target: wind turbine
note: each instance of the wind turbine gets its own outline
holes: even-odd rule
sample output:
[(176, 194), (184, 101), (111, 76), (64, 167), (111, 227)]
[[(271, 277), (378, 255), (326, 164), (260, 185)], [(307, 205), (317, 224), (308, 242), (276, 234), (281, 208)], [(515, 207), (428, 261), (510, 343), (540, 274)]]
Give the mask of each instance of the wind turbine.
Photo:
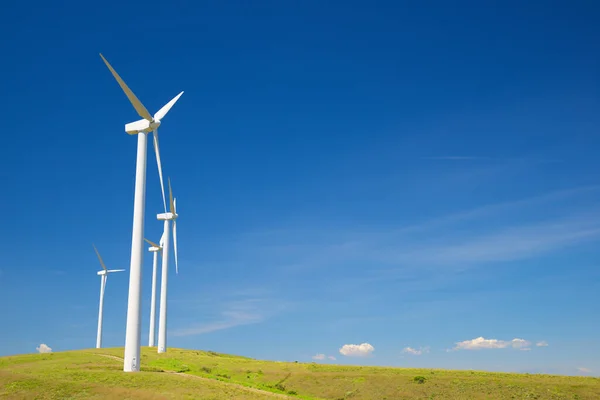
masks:
[(105, 265), (98, 251), (94, 244), (93, 246), (96, 253), (100, 263), (103, 269), (96, 273), (101, 276), (100, 300), (99, 305), (99, 309), (98, 326), (97, 335), (96, 348), (101, 348), (102, 340), (102, 333), (103, 311), (103, 305), (105, 288), (108, 274), (110, 273), (126, 271), (124, 269), (114, 270), (108, 270)]
[(154, 243), (147, 239), (143, 239), (151, 246), (148, 250), (153, 253), (153, 269), (152, 282), (151, 305), (150, 321), (149, 338), (149, 347), (154, 347), (155, 341), (155, 324), (156, 318), (155, 314), (156, 298), (156, 279), (157, 273), (158, 255), (162, 250), (162, 246), (164, 233), (160, 240), (160, 244)]
[(176, 228), (176, 220), (178, 216), (176, 212), (176, 199), (174, 201), (169, 178), (168, 182), (169, 190), (169, 198), (170, 212), (157, 215), (157, 220), (164, 220), (163, 247), (163, 254), (161, 276), (161, 291), (160, 304), (159, 321), (158, 344), (158, 353), (166, 353), (167, 314), (167, 298), (168, 268), (168, 261), (170, 246), (170, 221), (173, 221), (173, 235), (174, 249), (176, 273), (178, 273), (177, 231)]
[(166, 212), (166, 205), (159, 151), (157, 130), (167, 113), (183, 93), (183, 91), (161, 108), (153, 117), (103, 56), (99, 54), (103, 60), (137, 112), (143, 119), (125, 125), (125, 131), (131, 135), (138, 134), (136, 170), (134, 204), (129, 288), (126, 333), (124, 355), (124, 372), (136, 372), (140, 370), (141, 333), (141, 289), (143, 254), (143, 242), (145, 199), (146, 173), (147, 134), (153, 130), (154, 144), (163, 197), (163, 203)]

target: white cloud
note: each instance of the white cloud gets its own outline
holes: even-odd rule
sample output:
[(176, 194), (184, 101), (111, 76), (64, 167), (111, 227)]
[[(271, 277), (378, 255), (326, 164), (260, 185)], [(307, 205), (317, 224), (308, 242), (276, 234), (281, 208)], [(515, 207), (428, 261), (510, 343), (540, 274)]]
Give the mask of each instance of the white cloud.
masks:
[(429, 351), (429, 347), (427, 347), (416, 349), (409, 347), (405, 347), (402, 351), (402, 353), (414, 355), (421, 355), (424, 353), (428, 353)]
[(531, 345), (531, 342), (527, 341), (527, 340), (515, 338), (509, 343), (513, 346), (511, 347), (522, 350), (530, 350), (529, 346)]
[(368, 356), (374, 351), (374, 347), (368, 343), (363, 343), (359, 345), (353, 344), (347, 344), (343, 346), (339, 349), (340, 354), (351, 357), (363, 357)]
[(548, 345), (549, 344), (545, 341), (540, 341), (536, 343), (536, 346), (539, 347), (547, 347)]
[(482, 337), (480, 337), (470, 340), (466, 340), (461, 342), (457, 342), (453, 350), (469, 350), (492, 349), (500, 349), (512, 347), (512, 348), (526, 351), (530, 349), (531, 342), (523, 339), (516, 338), (509, 341), (500, 340), (494, 339), (486, 339)]
[(327, 357), (329, 358), (327, 359), (332, 360), (336, 360), (336, 357), (331, 355)]
[(52, 349), (47, 345), (43, 343), (36, 347), (36, 350), (40, 353), (51, 353), (52, 351)]
[(576, 369), (580, 372), (585, 373), (591, 373), (593, 372), (589, 369), (584, 367), (579, 367)]

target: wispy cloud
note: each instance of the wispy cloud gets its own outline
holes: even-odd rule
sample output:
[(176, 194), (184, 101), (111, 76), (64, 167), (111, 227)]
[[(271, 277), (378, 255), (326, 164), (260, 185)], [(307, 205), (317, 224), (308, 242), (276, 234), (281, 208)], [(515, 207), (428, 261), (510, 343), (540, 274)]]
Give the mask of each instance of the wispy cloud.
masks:
[(169, 334), (175, 336), (188, 336), (199, 335), (244, 325), (259, 323), (265, 320), (275, 312), (281, 309), (284, 305), (278, 302), (276, 306), (270, 306), (271, 302), (264, 299), (246, 299), (244, 300), (234, 301), (228, 302), (222, 306), (222, 310), (220, 313), (220, 317), (210, 322), (200, 324), (196, 324), (189, 327), (176, 329)]
[(589, 185), (580, 187), (559, 190), (539, 195), (521, 199), (488, 204), (481, 206), (439, 217), (395, 230), (394, 233), (402, 233), (406, 234), (440, 228), (448, 225), (465, 222), (493, 215), (510, 212), (528, 207), (535, 207), (587, 194), (600, 192), (600, 185)]
[[(238, 236), (234, 253), (244, 262), (249, 259), (275, 282), (282, 282), (274, 290), (286, 290), (280, 296), (287, 299), (296, 295), (301, 307), (306, 307), (308, 291), (313, 296), (334, 298), (354, 294), (362, 298), (379, 295), (372, 290), (383, 281), (388, 291), (396, 283), (401, 284), (403, 293), (413, 293), (445, 288), (469, 280), (489, 279), (493, 274), (503, 275), (506, 271), (490, 267), (503, 264), (509, 269), (513, 263), (545, 256), (600, 240), (600, 185), (578, 187), (547, 192), (538, 195), (482, 205), (401, 226), (358, 226), (331, 227), (320, 223), (290, 223), (278, 228), (257, 231)], [(295, 292), (300, 286), (293, 282), (302, 282), (302, 294)]]
[(450, 160), (454, 161), (473, 160), (488, 160), (492, 159), (491, 157), (477, 156), (432, 156), (430, 157), (423, 157), (423, 159), (432, 160)]
[(536, 346), (539, 347), (545, 347), (549, 346), (547, 342), (545, 341), (540, 341), (536, 343)]
[(580, 372), (585, 373), (587, 374), (592, 373), (592, 372), (593, 371), (588, 368), (583, 367), (579, 367), (576, 369)]
[(407, 354), (418, 356), (419, 356), (425, 353), (429, 353), (429, 347), (421, 347), (417, 349), (418, 348), (405, 347), (402, 351), (402, 353)]
[[(412, 268), (457, 266), (462, 269), (483, 263), (516, 261), (547, 254), (564, 248), (600, 238), (600, 209), (596, 205), (586, 209), (574, 211), (562, 205), (562, 201), (591, 194), (597, 196), (600, 186), (586, 186), (551, 192), (527, 198), (481, 206), (398, 228), (365, 230), (357, 231), (352, 229), (328, 230), (318, 226), (307, 228), (288, 228), (252, 236), (252, 240), (245, 243), (246, 249), (266, 263), (274, 263), (281, 269), (283, 264), (293, 273), (324, 266), (328, 267), (349, 262), (395, 266), (397, 272), (405, 273)], [(555, 206), (554, 211), (539, 215), (539, 210), (549, 209), (551, 205)], [(363, 281), (369, 278), (362, 276)]]
[(600, 219), (587, 215), (507, 228), (500, 231), (474, 234), (461, 237), (445, 238), (444, 243), (432, 243), (405, 249), (392, 248), (380, 249), (379, 253), (383, 261), (415, 265), (457, 265), (464, 266), (468, 264), (477, 263), (512, 261), (530, 258), (582, 242), (596, 239), (600, 237)]
[(482, 337), (477, 338), (456, 343), (452, 350), (470, 350), (493, 349), (501, 349), (510, 348), (527, 351), (530, 349), (531, 342), (523, 339), (517, 338), (508, 341), (493, 339), (486, 339)]
[(324, 354), (320, 353), (313, 356), (312, 357), (313, 360), (321, 361), (326, 359), (331, 360), (336, 360), (336, 357), (331, 355), (327, 356)]
[(262, 315), (240, 312), (222, 312), (223, 319), (205, 324), (198, 325), (188, 328), (178, 329), (170, 333), (174, 336), (190, 336), (208, 333), (216, 331), (235, 327), (237, 326), (251, 324), (260, 322), (265, 319)]
[(422, 159), (431, 160), (461, 161), (478, 160), (503, 161), (505, 162), (510, 161), (524, 161), (542, 163), (553, 163), (560, 162), (564, 161), (559, 159), (537, 158), (529, 157), (524, 159), (522, 158), (503, 158), (484, 156), (445, 155), (447, 156), (438, 156), (422, 157)]

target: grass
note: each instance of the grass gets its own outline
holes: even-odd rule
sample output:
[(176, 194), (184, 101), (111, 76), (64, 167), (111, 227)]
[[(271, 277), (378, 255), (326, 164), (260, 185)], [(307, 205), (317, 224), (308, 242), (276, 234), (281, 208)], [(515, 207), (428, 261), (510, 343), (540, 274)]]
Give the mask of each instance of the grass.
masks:
[(138, 373), (122, 373), (122, 348), (110, 348), (43, 354), (20, 355), (0, 358), (0, 398), (19, 399), (103, 399), (108, 398), (131, 399), (263, 399), (275, 398), (345, 400), (390, 399), (573, 399), (600, 399), (600, 378), (440, 370), (322, 365), (311, 363), (290, 363), (265, 361), (211, 352), (176, 349), (170, 348), (166, 354), (157, 354), (155, 349), (142, 348), (142, 371)]

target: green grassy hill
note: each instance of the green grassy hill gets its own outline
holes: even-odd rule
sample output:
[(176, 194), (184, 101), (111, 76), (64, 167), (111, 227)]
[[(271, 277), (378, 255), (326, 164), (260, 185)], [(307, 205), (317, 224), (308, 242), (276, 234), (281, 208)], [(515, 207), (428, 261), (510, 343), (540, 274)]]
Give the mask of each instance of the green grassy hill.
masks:
[(290, 363), (263, 361), (211, 352), (171, 349), (165, 354), (158, 355), (155, 349), (142, 348), (142, 373), (122, 373), (122, 348), (11, 356), (0, 358), (0, 398), (15, 399), (237, 399), (268, 399), (275, 398), (375, 400), (380, 399), (600, 399), (600, 378), (417, 369), (323, 365), (311, 363)]

